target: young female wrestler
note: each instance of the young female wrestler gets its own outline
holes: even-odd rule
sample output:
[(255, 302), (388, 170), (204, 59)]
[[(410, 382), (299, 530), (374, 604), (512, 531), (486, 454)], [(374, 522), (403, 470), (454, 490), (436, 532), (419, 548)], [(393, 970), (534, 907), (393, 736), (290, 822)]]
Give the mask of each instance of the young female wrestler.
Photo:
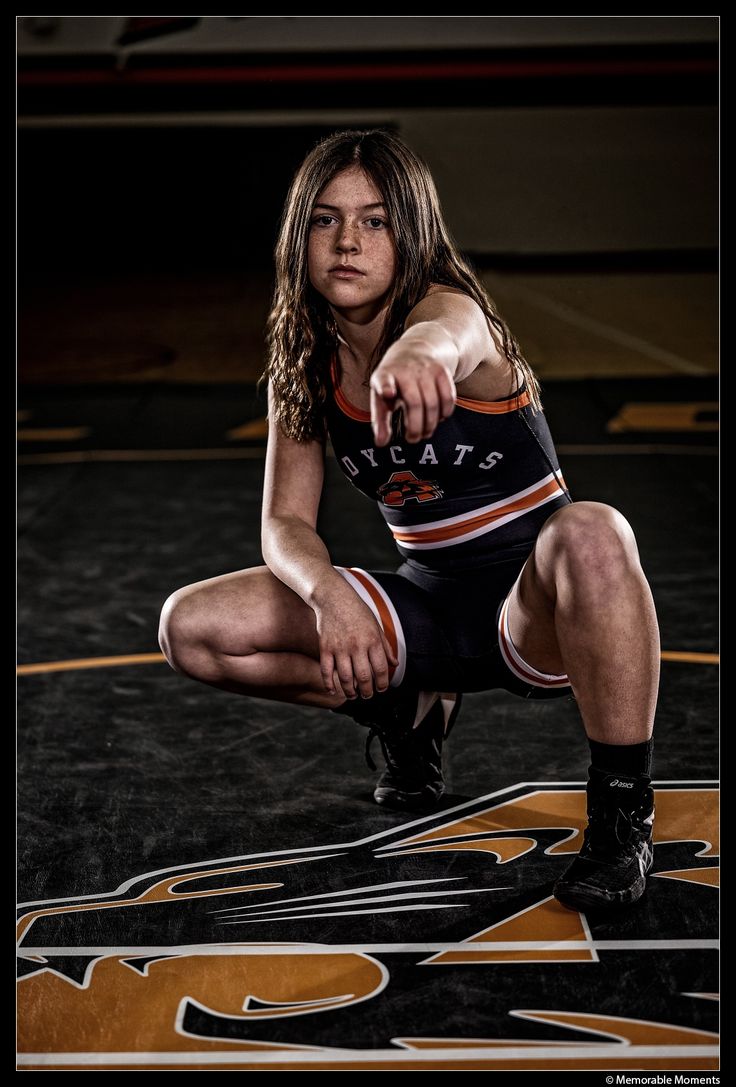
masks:
[[(337, 133), (315, 148), (300, 167), (287, 198), (276, 254), (277, 282), (269, 329), (269, 432), (261, 538), (266, 567), (232, 573), (181, 589), (168, 600), (162, 614), (161, 645), (172, 667), (196, 679), (237, 693), (328, 708), (347, 714), (379, 736), (388, 765), (374, 793), (377, 802), (410, 809), (431, 806), (443, 794), (440, 747), (458, 712), (458, 692), (502, 687), (529, 699), (574, 693), (592, 750), (585, 845), (554, 893), (572, 907), (632, 903), (642, 894), (652, 859), (651, 735), (658, 682), (659, 644), (654, 607), (630, 527), (620, 514), (603, 504), (570, 501), (541, 409), (537, 382), (510, 331), (449, 239), (429, 170), (395, 135), (382, 131)], [(327, 435), (346, 477), (379, 506), (404, 561), (396, 573), (336, 569), (316, 529)]]

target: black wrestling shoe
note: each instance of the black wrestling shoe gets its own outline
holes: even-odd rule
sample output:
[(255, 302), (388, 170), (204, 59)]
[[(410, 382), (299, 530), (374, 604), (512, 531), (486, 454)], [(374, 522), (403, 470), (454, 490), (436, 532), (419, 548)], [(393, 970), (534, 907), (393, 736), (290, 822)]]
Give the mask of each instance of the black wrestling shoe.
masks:
[(371, 769), (377, 769), (370, 752), (372, 741), (378, 738), (387, 765), (374, 790), (374, 798), (379, 805), (410, 811), (432, 810), (445, 792), (441, 761), (442, 744), (454, 724), (460, 709), (461, 696), (456, 694), (454, 705), (448, 707), (436, 692), (388, 692), (365, 701), (354, 700), (337, 709), (369, 729), (366, 744), (366, 761)]
[(628, 905), (637, 901), (644, 893), (647, 875), (653, 864), (652, 830), (654, 818), (654, 797), (648, 776), (630, 777), (604, 772), (591, 767), (587, 789), (588, 803), (588, 826), (584, 833), (584, 844), (578, 855), (554, 888), (554, 895), (564, 905), (572, 909), (607, 908)]
[(366, 755), (369, 766), (376, 769), (369, 752), (370, 744), (374, 736), (378, 737), (386, 763), (386, 770), (381, 774), (373, 794), (377, 805), (412, 811), (429, 810), (437, 805), (446, 791), (442, 770), (442, 745), (454, 724), (460, 709), (462, 695), (456, 694), (454, 705), (447, 707), (439, 695), (421, 692), (415, 712), (422, 712), (421, 699), (432, 699), (420, 721), (412, 729), (393, 732), (373, 726), (366, 743)]

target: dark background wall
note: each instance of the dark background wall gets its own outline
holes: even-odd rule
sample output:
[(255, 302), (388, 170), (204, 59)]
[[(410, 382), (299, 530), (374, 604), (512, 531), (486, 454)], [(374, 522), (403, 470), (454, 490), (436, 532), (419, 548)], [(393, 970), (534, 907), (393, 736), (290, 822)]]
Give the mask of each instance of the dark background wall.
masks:
[(718, 23), (717, 17), (451, 17), (270, 18), (21, 17), (18, 24), (18, 116), (19, 262), (22, 283), (143, 269), (259, 267), (267, 263), (289, 178), (304, 153), (322, 134), (349, 126), (392, 125), (427, 159), (437, 181), (449, 222), (462, 249), (491, 257), (670, 252), (685, 260), (717, 246), (718, 121), (716, 80)]

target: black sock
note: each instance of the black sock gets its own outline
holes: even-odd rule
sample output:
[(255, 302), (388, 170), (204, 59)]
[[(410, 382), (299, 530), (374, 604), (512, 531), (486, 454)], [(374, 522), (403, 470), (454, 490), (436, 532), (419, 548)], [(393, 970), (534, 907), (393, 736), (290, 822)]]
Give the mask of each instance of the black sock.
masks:
[(653, 739), (641, 743), (628, 745), (612, 745), (589, 740), (589, 744), (591, 752), (592, 766), (597, 770), (607, 773), (621, 774), (630, 777), (637, 777), (643, 775), (651, 778)]

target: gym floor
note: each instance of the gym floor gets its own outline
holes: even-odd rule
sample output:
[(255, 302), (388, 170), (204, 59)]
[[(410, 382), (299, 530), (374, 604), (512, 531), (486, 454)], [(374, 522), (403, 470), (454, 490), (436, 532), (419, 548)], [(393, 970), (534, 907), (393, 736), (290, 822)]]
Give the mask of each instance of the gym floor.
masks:
[[(580, 844), (588, 750), (573, 700), (528, 703), (502, 691), (469, 695), (445, 753), (447, 793), (439, 812), (418, 818), (376, 807), (363, 754), (365, 730), (329, 713), (226, 694), (178, 676), (162, 661), (155, 636), (165, 597), (184, 584), (261, 562), (259, 524), (265, 434), (263, 397), (256, 389), (269, 282), (250, 275), (109, 281), (27, 291), (21, 317), (19, 504), (19, 1032), (22, 1069), (334, 1070), (714, 1069), (717, 1065), (717, 416), (715, 276), (707, 271), (501, 273), (487, 267), (484, 279), (543, 381), (544, 405), (573, 497), (611, 503), (632, 522), (656, 602), (662, 633), (662, 679), (655, 737), (656, 830), (654, 871), (642, 902), (614, 916), (568, 911), (551, 899), (551, 886)], [(386, 529), (329, 461), (320, 527), (335, 563), (392, 569), (398, 562)]]

